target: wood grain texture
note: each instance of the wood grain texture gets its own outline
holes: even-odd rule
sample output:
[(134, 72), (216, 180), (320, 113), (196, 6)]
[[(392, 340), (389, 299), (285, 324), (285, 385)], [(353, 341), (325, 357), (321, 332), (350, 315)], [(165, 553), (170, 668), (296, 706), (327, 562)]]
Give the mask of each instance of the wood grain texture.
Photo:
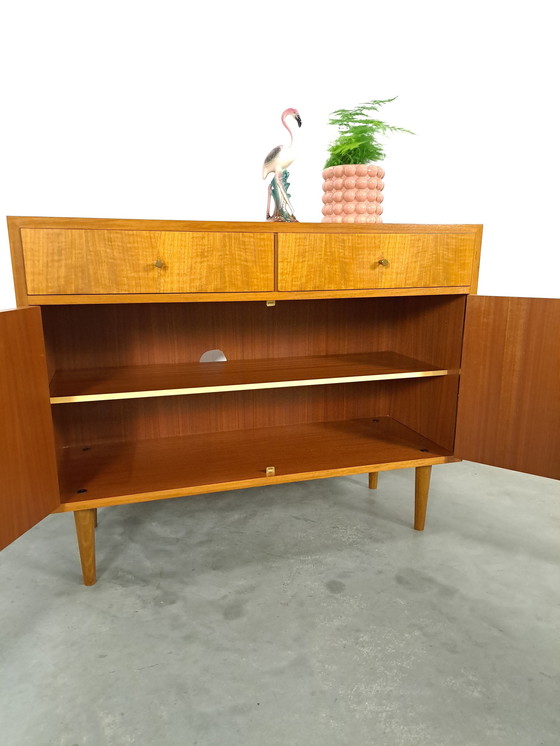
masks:
[[(158, 245), (151, 236), (165, 236), (165, 245), (176, 246), (180, 241), (178, 234), (189, 234), (193, 242), (206, 242), (217, 234), (224, 236), (225, 246), (238, 245), (242, 233), (250, 236), (259, 244), (266, 242), (268, 267), (268, 246), (274, 247), (277, 237), (299, 238), (308, 246), (307, 238), (316, 236), (318, 241), (334, 239), (338, 236), (352, 240), (394, 240), (395, 235), (409, 237), (412, 242), (435, 236), (442, 238), (451, 233), (474, 244), (473, 270), (466, 283), (451, 285), (447, 274), (441, 287), (424, 282), (419, 290), (409, 287), (393, 288), (386, 282), (374, 287), (310, 291), (299, 291), (290, 297), (311, 298), (327, 293), (329, 297), (367, 297), (407, 294), (466, 293), (475, 286), (480, 245), (481, 225), (452, 225), (380, 224), (366, 225), (307, 223), (265, 223), (131, 220), (64, 218), (10, 217), (8, 221), (18, 304), (46, 304), (161, 302), (250, 300), (286, 298), (273, 279), (263, 287), (263, 272), (253, 263), (249, 268), (248, 281), (238, 284), (239, 276), (231, 266), (228, 270), (213, 256), (208, 263), (208, 273), (201, 265), (196, 268), (192, 279), (205, 282), (200, 291), (189, 288), (185, 290), (179, 277), (181, 266), (185, 266), (188, 259), (179, 255), (179, 268), (176, 261), (159, 269), (152, 264), (163, 257), (151, 255)], [(117, 249), (124, 243), (128, 234), (134, 234), (147, 253), (143, 267), (139, 268), (129, 256), (116, 260), (102, 237), (110, 234)], [(32, 246), (37, 242), (35, 236), (63, 236), (63, 243), (48, 247), (40, 239), (38, 250), (30, 248), (35, 269), (31, 269), (30, 286), (48, 281), (48, 292), (28, 289), (22, 244), (22, 231)], [(92, 245), (102, 244), (102, 255), (109, 264), (94, 268), (84, 255), (85, 249), (77, 238), (80, 233), (91, 237)], [(228, 291), (220, 292), (212, 289), (224, 273), (229, 273), (225, 279)], [(81, 277), (85, 272), (85, 282), (95, 285), (94, 291), (79, 292)], [(73, 247), (71, 253), (60, 252), (69, 240)], [(131, 269), (132, 275), (129, 281), (135, 284), (135, 291), (126, 290)], [(115, 286), (111, 269), (121, 274)], [(272, 264), (275, 264), (275, 250), (271, 248)], [(49, 265), (44, 254), (49, 249)]]
[[(451, 454), (388, 417), (350, 421), (317, 423), (307, 425), (204, 434), (193, 437), (171, 438), (139, 442), (117, 442), (93, 447), (85, 452), (78, 448), (65, 449), (62, 473), (63, 510), (111, 505), (294, 481), (455, 461)], [(275, 476), (267, 476), (267, 466), (275, 469)]]
[[(214, 432), (220, 432), (349, 419), (402, 412), (408, 415), (405, 425), (417, 424), (416, 430), (448, 450), (453, 443), (455, 422), (454, 418), (457, 395), (457, 375), (410, 381), (386, 381), (210, 394), (202, 396), (166, 397), (85, 403), (52, 407), (59, 446), (89, 446), (114, 440), (142, 440)], [(433, 381), (434, 387), (424, 388), (426, 380)], [(449, 379), (454, 379), (454, 385), (445, 385)], [(401, 396), (405, 397), (404, 405), (399, 402)]]
[(229, 361), (356, 354), (388, 350), (420, 360), (439, 368), (458, 368), (460, 364), (461, 340), (465, 301), (464, 297), (433, 296), (425, 297), (304, 301), (287, 301), (270, 308), (264, 304), (247, 302), (198, 304), (135, 304), (61, 307), (55, 306), (43, 309), (45, 336), (54, 357), (57, 370), (73, 370), (102, 367), (197, 363), (204, 351), (221, 348)]
[[(459, 386), (459, 375), (452, 374), (447, 376), (434, 379), (418, 379), (414, 381), (406, 380), (387, 383), (387, 393), (389, 400), (387, 412), (411, 429), (418, 430), (426, 437), (438, 443), (449, 450), (453, 450), (455, 435), (458, 390)], [(429, 384), (434, 381), (434, 385)]]
[(501, 467), (560, 479), (560, 300), (548, 299), (508, 298), (479, 296), (468, 298), (455, 453), (463, 458)]
[(59, 506), (59, 497), (54, 440), (48, 389), (48, 379), (39, 308), (24, 308), (0, 313), (0, 411), (1, 415), (0, 440), (0, 548), (4, 547), (26, 531)]
[(8, 228), (11, 258), (12, 270), (17, 307), (21, 308), (29, 305), (27, 293), (27, 287), (24, 258), (21, 237), (21, 232), (17, 222), (8, 217)]
[(113, 441), (144, 440), (214, 432), (229, 432), (261, 428), (358, 418), (378, 413), (389, 414), (392, 382), (381, 381), (372, 383), (355, 383), (320, 386), (210, 393), (200, 396), (179, 396), (107, 401), (53, 406), (53, 418), (60, 446), (89, 446)]
[(116, 367), (57, 372), (51, 383), (51, 403), (55, 404), (165, 396), (175, 396), (262, 388), (262, 389), (368, 381), (416, 378), (447, 375), (448, 371), (412, 358), (388, 351), (375, 353), (235, 361)]
[(248, 233), (111, 230), (34, 229), (24, 227), (21, 231), (25, 264), (27, 290), (29, 294), (73, 294), (211, 292), (274, 291), (274, 237)]
[(283, 291), (295, 291), (436, 286), (470, 286), (473, 281), (473, 269), (475, 253), (475, 236), (462, 234), (396, 234), (389, 235), (323, 235), (317, 234), (289, 235), (279, 234), (278, 239), (278, 290)]
[(483, 225), (473, 226), (475, 229), (473, 239), (474, 252), (473, 257), (473, 269), (472, 280), (469, 292), (472, 294), (476, 294), (478, 290), (479, 271), (482, 243)]
[[(273, 366), (286, 358), (369, 354), (376, 350), (388, 350), (420, 360), (441, 371), (459, 368), (464, 303), (464, 297), (424, 297), (420, 298), (303, 301), (277, 304), (274, 308), (248, 303), (229, 304), (226, 313), (222, 304), (191, 304), (180, 306), (163, 304), (58, 308), (44, 308), (46, 335), (55, 353), (57, 368), (67, 372), (96, 367), (171, 365), (197, 363), (203, 351), (221, 348), (228, 359), (241, 361), (270, 360)], [(366, 413), (395, 413), (396, 418), (450, 449), (453, 444), (457, 383), (455, 374), (452, 383), (424, 387), (400, 388), (409, 381), (361, 383), (310, 387), (305, 392), (295, 389), (206, 394), (202, 399), (195, 396), (148, 400), (104, 402), (54, 407), (55, 424), (62, 444), (86, 444), (114, 439), (151, 438), (227, 429), (246, 428), (359, 417)]]

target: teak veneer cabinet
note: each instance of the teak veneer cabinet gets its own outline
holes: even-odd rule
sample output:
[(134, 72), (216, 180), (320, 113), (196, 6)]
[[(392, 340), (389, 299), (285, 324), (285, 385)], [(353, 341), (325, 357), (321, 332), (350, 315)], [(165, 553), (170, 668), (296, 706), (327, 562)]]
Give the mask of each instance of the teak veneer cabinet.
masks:
[[(0, 546), (5, 546), (51, 512), (74, 511), (84, 580), (88, 586), (95, 582), (94, 526), (98, 507), (340, 475), (369, 473), (369, 487), (375, 488), (379, 471), (416, 467), (415, 529), (424, 527), (431, 466), (464, 458), (551, 477), (560, 478), (559, 438), (560, 300), (476, 297), (482, 227), (465, 225), (362, 225), (186, 222), (39, 218), (8, 218), (18, 309), (0, 313), (1, 496)], [(223, 350), (227, 362), (199, 362), (208, 350)]]

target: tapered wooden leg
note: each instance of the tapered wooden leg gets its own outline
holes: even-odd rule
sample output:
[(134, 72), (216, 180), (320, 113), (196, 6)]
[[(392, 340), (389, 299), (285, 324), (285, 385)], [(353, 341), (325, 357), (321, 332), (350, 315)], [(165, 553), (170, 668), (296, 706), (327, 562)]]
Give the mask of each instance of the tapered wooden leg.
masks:
[(378, 485), (378, 472), (370, 472), (369, 475), (369, 489), (376, 489)]
[(94, 511), (94, 527), (97, 528), (98, 524), (98, 516), (97, 509), (93, 509)]
[(86, 510), (75, 511), (74, 514), (84, 585), (90, 586), (96, 583), (95, 536), (95, 509), (84, 509)]
[(416, 467), (415, 480), (415, 502), (414, 525), (414, 529), (420, 531), (424, 530), (426, 516), (429, 488), (431, 472), (432, 466), (424, 466)]

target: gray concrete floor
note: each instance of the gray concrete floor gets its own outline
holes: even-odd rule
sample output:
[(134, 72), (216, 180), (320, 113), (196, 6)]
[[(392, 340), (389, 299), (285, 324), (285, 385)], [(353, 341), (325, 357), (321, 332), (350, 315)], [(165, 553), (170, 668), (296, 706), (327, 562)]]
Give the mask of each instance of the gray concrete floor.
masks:
[(560, 742), (560, 483), (474, 464), (434, 466), (426, 532), (412, 532), (413, 469), (381, 474), (377, 492), (368, 491), (365, 475), (104, 509), (98, 516), (98, 585), (82, 587), (71, 515), (52, 515), (0, 555), (0, 741), (7, 746), (215, 746), (439, 746), (557, 746)]

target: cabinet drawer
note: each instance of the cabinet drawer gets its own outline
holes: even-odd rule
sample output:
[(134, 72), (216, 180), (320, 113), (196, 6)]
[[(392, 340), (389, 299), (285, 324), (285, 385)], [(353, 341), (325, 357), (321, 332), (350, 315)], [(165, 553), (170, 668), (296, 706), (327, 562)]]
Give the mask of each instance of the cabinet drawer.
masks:
[(475, 237), (471, 234), (402, 234), (376, 234), (375, 235), (297, 234), (278, 236), (278, 290), (283, 291), (305, 291), (457, 286), (471, 286), (475, 248)]
[(274, 240), (271, 234), (162, 231), (46, 229), (21, 229), (28, 295), (57, 294), (193, 293), (270, 291), (274, 290)]

